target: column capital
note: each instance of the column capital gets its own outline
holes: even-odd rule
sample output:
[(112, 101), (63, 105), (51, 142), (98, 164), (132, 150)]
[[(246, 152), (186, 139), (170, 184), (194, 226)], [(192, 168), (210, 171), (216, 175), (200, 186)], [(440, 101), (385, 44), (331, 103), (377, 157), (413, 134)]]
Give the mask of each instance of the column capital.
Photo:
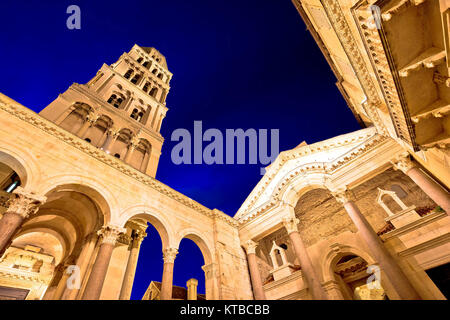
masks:
[(87, 115), (86, 120), (92, 125), (98, 120), (99, 116), (95, 114), (92, 112), (91, 112)]
[(126, 231), (125, 228), (120, 227), (111, 225), (107, 225), (109, 226), (103, 226), (101, 230), (98, 231), (98, 235), (102, 237), (102, 244), (110, 244), (115, 245), (116, 242), (119, 236)]
[(130, 141), (129, 147), (135, 149), (139, 144), (140, 140), (141, 139), (136, 136), (133, 136)]
[(338, 189), (334, 191), (331, 191), (332, 194), (339, 203), (344, 204), (348, 202), (353, 200), (353, 196), (350, 190), (342, 188), (343, 189)]
[(392, 160), (391, 161), (391, 162), (396, 170), (400, 170), (404, 173), (406, 174), (409, 170), (416, 167), (416, 165), (409, 157), (409, 155), (402, 155)]
[(114, 138), (118, 136), (119, 134), (119, 130), (114, 128), (110, 128), (107, 130), (107, 134), (112, 137)]
[(29, 217), (31, 215), (36, 213), (41, 205), (45, 203), (47, 199), (45, 196), (38, 195), (32, 192), (25, 191), (22, 187), (17, 187), (13, 192), (11, 198), (7, 202), (8, 210), (5, 212), (17, 214), (23, 217), (24, 219)]
[(167, 248), (163, 250), (163, 255), (164, 263), (174, 263), (175, 258), (178, 253), (178, 249), (176, 248)]
[(256, 254), (256, 248), (258, 245), (258, 243), (253, 241), (254, 240), (247, 240), (241, 245), (244, 247), (247, 254), (247, 255), (252, 254)]
[(299, 219), (294, 216), (286, 216), (282, 221), (285, 228), (286, 228), (288, 235), (294, 232), (298, 232), (298, 223), (300, 222)]
[(134, 230), (134, 232), (132, 236), (133, 240), (133, 246), (140, 246), (142, 242), (147, 235), (147, 233), (142, 230), (136, 229), (138, 230)]

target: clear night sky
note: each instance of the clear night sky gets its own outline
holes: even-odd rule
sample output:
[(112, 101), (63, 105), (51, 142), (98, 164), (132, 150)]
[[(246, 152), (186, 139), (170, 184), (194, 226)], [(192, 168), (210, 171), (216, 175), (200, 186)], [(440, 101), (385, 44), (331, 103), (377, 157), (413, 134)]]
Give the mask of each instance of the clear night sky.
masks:
[[(331, 70), (290, 0), (167, 0), (87, 1), (44, 0), (24, 1), (2, 0), (0, 4), (0, 91), (38, 113), (73, 83), (85, 83), (94, 76), (103, 63), (112, 64), (124, 52), (129, 51), (134, 43), (146, 47), (155, 47), (166, 57), (169, 69), (174, 75), (167, 101), (168, 112), (161, 131), (166, 140), (161, 155), (157, 179), (210, 208), (217, 208), (233, 216), (261, 177), (259, 165), (173, 165), (169, 154), (176, 143), (170, 141), (171, 132), (178, 128), (185, 128), (192, 132), (194, 120), (203, 120), (203, 128), (232, 129), (280, 129), (280, 151), (292, 149), (304, 140), (309, 144), (356, 130), (360, 128), (335, 85), (336, 80)], [(161, 281), (162, 271), (161, 241), (155, 229), (149, 226), (148, 235), (142, 246), (132, 298), (140, 299), (151, 280)], [(190, 277), (199, 278), (199, 291), (204, 292), (203, 258), (200, 251), (192, 241), (184, 239), (181, 243), (175, 265), (174, 285), (184, 286)], [(66, 7), (75, 3), (81, 7), (81, 30), (67, 30), (66, 25)]]

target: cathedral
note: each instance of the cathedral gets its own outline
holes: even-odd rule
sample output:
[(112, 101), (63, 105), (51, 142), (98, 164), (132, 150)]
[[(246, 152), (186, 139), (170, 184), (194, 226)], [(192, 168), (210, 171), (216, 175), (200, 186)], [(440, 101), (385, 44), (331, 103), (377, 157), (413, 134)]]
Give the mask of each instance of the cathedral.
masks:
[[(450, 64), (450, 1), (443, 0), (291, 0), (327, 61), (337, 80), (336, 84), (360, 126), (360, 130), (312, 144), (301, 143), (294, 149), (281, 152), (248, 196), (234, 217), (204, 206), (155, 179), (164, 138), (160, 133), (167, 110), (166, 102), (172, 76), (165, 58), (157, 49), (135, 45), (110, 65), (105, 64), (87, 84), (73, 84), (38, 114), (0, 93), (0, 299), (25, 300), (130, 300), (141, 244), (146, 235), (147, 224), (151, 224), (161, 236), (164, 266), (160, 282), (152, 282), (143, 299), (245, 300), (446, 300), (450, 293)], [(204, 259), (205, 295), (197, 295), (195, 278), (188, 281), (187, 289), (173, 286), (173, 272), (180, 242), (183, 238), (190, 239), (199, 247)]]

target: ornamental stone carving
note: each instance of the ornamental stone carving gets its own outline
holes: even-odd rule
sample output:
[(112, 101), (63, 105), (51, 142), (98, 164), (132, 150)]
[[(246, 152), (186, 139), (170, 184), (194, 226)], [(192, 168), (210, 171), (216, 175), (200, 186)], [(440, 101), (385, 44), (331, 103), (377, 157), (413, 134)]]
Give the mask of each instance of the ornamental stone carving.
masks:
[(409, 170), (417, 166), (415, 164), (408, 156), (402, 156), (398, 158), (391, 161), (391, 162), (396, 170), (400, 170), (404, 173), (406, 174)]
[(176, 248), (168, 248), (163, 250), (163, 255), (164, 263), (174, 263), (175, 258), (178, 253), (178, 249)]
[(258, 245), (259, 244), (251, 240), (247, 240), (243, 245), (244, 249), (245, 248), (247, 255), (250, 254), (256, 254), (256, 248)]
[(99, 116), (91, 112), (91, 113), (88, 114), (86, 120), (92, 125), (98, 120)]
[(283, 224), (287, 231), (288, 235), (294, 232), (298, 232), (298, 229), (299, 219), (294, 216), (290, 216), (283, 218)]
[(353, 200), (353, 196), (350, 190), (344, 189), (339, 189), (335, 191), (331, 191), (332, 194), (339, 203), (344, 204), (348, 202)]
[(125, 233), (125, 229), (121, 227), (115, 226), (103, 226), (101, 230), (98, 231), (98, 235), (102, 237), (102, 244), (108, 244), (115, 245), (117, 240), (121, 234)]
[(133, 247), (139, 247), (144, 239), (147, 235), (148, 234), (141, 230), (135, 230), (132, 236), (133, 240)]
[(25, 191), (22, 187), (17, 187), (14, 191), (11, 197), (7, 202), (8, 207), (7, 212), (17, 214), (23, 217), (24, 219), (29, 217), (31, 215), (36, 213), (41, 205), (45, 203), (47, 199), (45, 196), (41, 196), (34, 193)]

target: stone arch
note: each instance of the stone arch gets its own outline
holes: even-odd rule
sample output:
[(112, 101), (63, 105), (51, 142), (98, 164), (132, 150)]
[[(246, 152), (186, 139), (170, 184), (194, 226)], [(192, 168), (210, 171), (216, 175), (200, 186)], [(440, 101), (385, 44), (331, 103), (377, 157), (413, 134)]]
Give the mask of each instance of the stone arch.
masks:
[(137, 205), (130, 207), (121, 213), (117, 221), (117, 224), (125, 228), (126, 223), (130, 220), (137, 218), (143, 219), (149, 222), (157, 231), (161, 239), (163, 248), (178, 248), (178, 243), (175, 241), (176, 237), (174, 231), (170, 226), (171, 225), (164, 215), (160, 213), (158, 209), (145, 205)]
[(12, 241), (13, 246), (16, 240), (28, 234), (39, 232), (46, 233), (51, 235), (58, 240), (61, 245), (61, 256), (58, 260), (55, 256), (55, 265), (56, 265), (65, 259), (70, 251), (72, 246), (67, 238), (57, 230), (50, 227), (42, 226), (33, 226), (35, 227), (21, 229), (14, 237)]
[(16, 147), (6, 146), (3, 141), (0, 147), (0, 161), (8, 166), (17, 173), (21, 181), (21, 186), (25, 189), (32, 191), (34, 191), (38, 184), (41, 176), (41, 171), (33, 155)]
[(351, 245), (345, 244), (334, 244), (330, 246), (328, 251), (324, 251), (320, 258), (320, 272), (322, 275), (323, 281), (325, 282), (334, 280), (333, 268), (336, 263), (343, 257), (347, 255), (353, 255), (358, 256), (362, 258), (369, 264), (376, 264), (376, 262), (372, 256), (364, 250), (360, 248)]
[(102, 183), (91, 177), (86, 176), (62, 174), (62, 175), (55, 176), (48, 179), (38, 188), (37, 192), (40, 194), (45, 195), (58, 188), (64, 188), (84, 194), (97, 204), (103, 214), (103, 220), (105, 225), (111, 223), (118, 214), (118, 204), (116, 199), (106, 187)]
[(212, 256), (212, 252), (211, 248), (213, 247), (209, 242), (209, 240), (205, 240), (205, 236), (194, 228), (189, 228), (181, 230), (177, 233), (176, 248), (178, 248), (181, 241), (185, 238), (193, 241), (199, 248), (202, 253), (204, 260), (206, 266), (213, 262)]
[(285, 203), (295, 207), (298, 200), (302, 195), (311, 190), (319, 188), (328, 189), (326, 183), (328, 176), (325, 172), (321, 164), (309, 164), (304, 166), (296, 168), (287, 173), (279, 180), (272, 193), (271, 198), (274, 199), (279, 199)]
[[(335, 281), (334, 269), (339, 261), (343, 258), (349, 256), (355, 256), (360, 258), (364, 260), (367, 264), (367, 266), (379, 266), (375, 259), (365, 250), (354, 245), (348, 244), (335, 243), (329, 246), (329, 250), (325, 251), (321, 256), (319, 260), (322, 274), (324, 282)], [(382, 287), (388, 296), (392, 297), (396, 297), (396, 294), (394, 288), (389, 280), (385, 274), (383, 274), (383, 270), (381, 268), (380, 282)], [(369, 272), (367, 275), (370, 276)]]

